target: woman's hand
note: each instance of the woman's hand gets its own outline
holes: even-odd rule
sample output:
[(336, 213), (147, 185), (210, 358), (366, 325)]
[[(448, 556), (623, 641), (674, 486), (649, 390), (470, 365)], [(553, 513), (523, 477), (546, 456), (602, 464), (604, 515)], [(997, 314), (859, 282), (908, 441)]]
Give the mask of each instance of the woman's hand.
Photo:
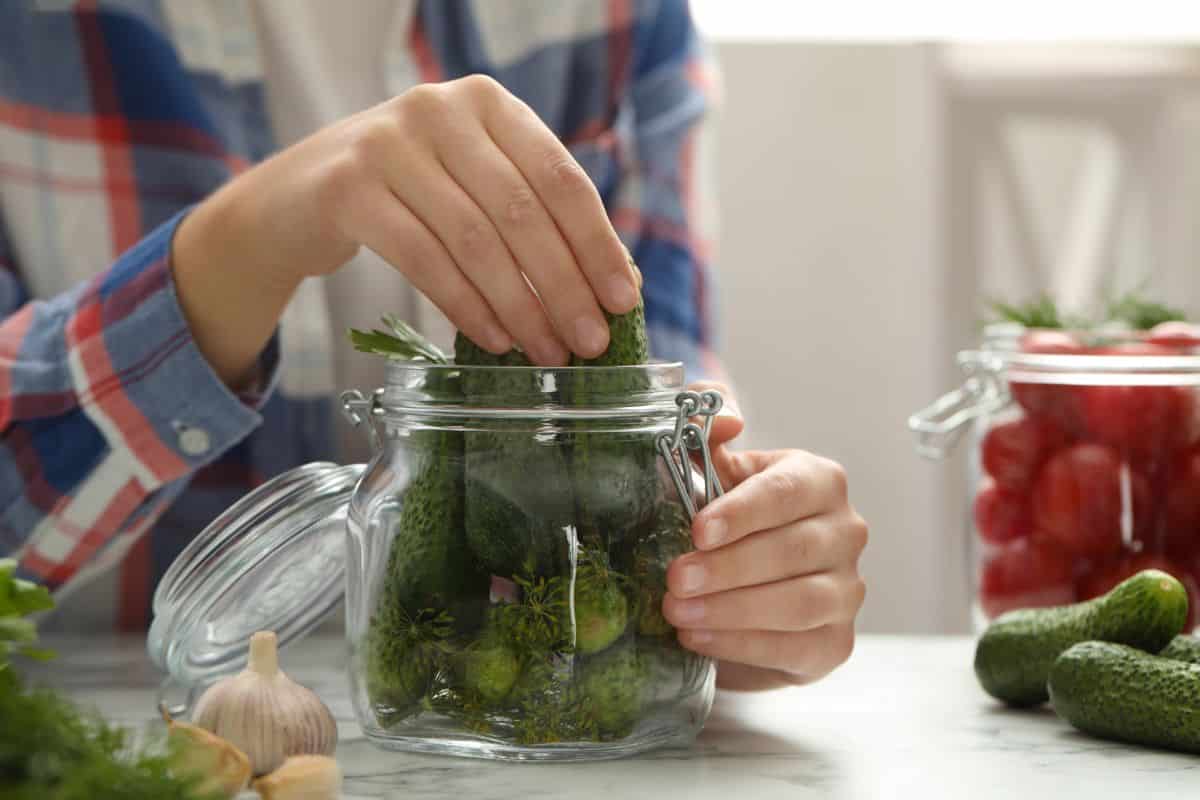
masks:
[[(846, 474), (838, 464), (800, 450), (733, 452), (726, 444), (742, 431), (742, 419), (732, 410), (716, 417), (710, 437), (714, 462), (726, 492), (696, 515), (692, 532), (697, 550), (678, 558), (670, 567), (663, 615), (677, 628), (683, 646), (719, 660), (718, 685), (732, 689), (759, 689), (815, 681), (846, 661), (853, 648), (855, 618), (864, 600), (865, 586), (856, 566), (868, 538), (867, 525), (848, 502)], [(726, 399), (726, 409), (731, 409), (727, 388), (707, 383), (694, 389), (716, 388)]]
[(426, 84), (318, 132), (236, 178), (192, 212), (181, 225), (174, 244), (173, 264), (182, 302), (202, 350), (223, 375), (249, 366), (270, 334), (291, 292), (302, 279), (335, 271), (363, 245), (372, 249), (407, 277), (469, 337), (495, 353), (519, 343), (538, 365), (564, 365), (571, 350), (587, 358), (605, 351), (609, 333), (601, 309), (621, 314), (637, 304), (637, 279), (590, 178), (530, 108), (490, 78), (478, 75), (440, 84)]

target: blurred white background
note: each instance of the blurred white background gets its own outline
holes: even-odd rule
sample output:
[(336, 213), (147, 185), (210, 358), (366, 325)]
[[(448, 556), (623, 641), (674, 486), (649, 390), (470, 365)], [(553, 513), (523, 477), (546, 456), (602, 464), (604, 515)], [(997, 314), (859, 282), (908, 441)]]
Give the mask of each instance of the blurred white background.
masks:
[(968, 608), (963, 455), (941, 465), (919, 459), (905, 425), (908, 415), (958, 383), (954, 352), (975, 343), (987, 296), (1020, 299), (1050, 288), (1072, 306), (1111, 281), (1123, 288), (1149, 277), (1156, 298), (1200, 311), (1200, 115), (1200, 56), (1193, 49), (1153, 45), (942, 45), (884, 42), (853, 44), (819, 42), (805, 35), (802, 15), (788, 13), (759, 26), (735, 4), (692, 0), (698, 22), (715, 49), (725, 89), (718, 127), (719, 276), (724, 353), (749, 421), (748, 445), (797, 446), (829, 455), (847, 465), (854, 502), (871, 524), (872, 539), (863, 563), (869, 591), (859, 630), (879, 632), (946, 632), (967, 630)]

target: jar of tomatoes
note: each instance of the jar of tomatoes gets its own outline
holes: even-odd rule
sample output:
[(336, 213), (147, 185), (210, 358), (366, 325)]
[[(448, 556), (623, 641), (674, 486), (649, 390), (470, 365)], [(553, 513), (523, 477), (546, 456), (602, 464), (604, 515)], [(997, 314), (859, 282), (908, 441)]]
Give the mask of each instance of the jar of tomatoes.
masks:
[(1147, 331), (1080, 331), (1034, 328), (1005, 322), (987, 327), (980, 349), (960, 352), (957, 360), (966, 377), (962, 385), (908, 419), (921, 455), (943, 458), (964, 434), (968, 439), (968, 497), (963, 509), (968, 520), (974, 626), (978, 631), (999, 614), (1012, 609), (1066, 604), (1095, 597), (1141, 569), (1158, 568), (1173, 575), (1186, 585), (1191, 601), (1187, 628), (1194, 628), (1200, 589), (1200, 330), (1183, 323), (1169, 323)]

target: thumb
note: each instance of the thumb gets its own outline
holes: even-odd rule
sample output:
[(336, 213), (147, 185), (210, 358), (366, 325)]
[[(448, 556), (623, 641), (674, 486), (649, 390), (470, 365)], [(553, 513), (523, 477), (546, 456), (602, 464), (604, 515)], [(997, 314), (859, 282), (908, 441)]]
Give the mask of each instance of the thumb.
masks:
[(727, 414), (723, 411), (714, 418), (709, 437), (709, 446), (714, 449), (731, 441), (741, 434), (745, 427), (744, 419), (733, 414)]
[(709, 448), (715, 448), (732, 440), (743, 432), (745, 425), (732, 390), (727, 384), (714, 381), (697, 381), (690, 384), (689, 389), (699, 392), (714, 390), (720, 394), (723, 402), (720, 412), (713, 418), (713, 422), (709, 437)]

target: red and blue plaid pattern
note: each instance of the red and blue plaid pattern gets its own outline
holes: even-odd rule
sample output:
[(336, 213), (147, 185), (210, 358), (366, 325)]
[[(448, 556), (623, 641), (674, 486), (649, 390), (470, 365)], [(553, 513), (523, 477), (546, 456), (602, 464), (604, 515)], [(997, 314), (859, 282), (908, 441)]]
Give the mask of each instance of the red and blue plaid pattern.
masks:
[[(234, 395), (216, 378), (195, 347), (175, 295), (169, 263), (170, 239), (179, 218), (233, 174), (273, 152), (261, 78), (224, 72), (187, 54), (204, 51), (204, 31), (180, 23), (175, 0), (18, 0), (0, 4), (0, 490), (0, 554), (16, 554), (22, 574), (58, 590), (61, 612), (47, 627), (142, 629), (148, 622), (151, 590), (178, 551), (217, 513), (255, 484), (299, 463), (332, 457), (332, 398), (290, 397), (275, 387), (281, 364), (275, 340), (263, 355), (263, 391), (252, 397)], [(647, 320), (656, 357), (684, 360), (693, 379), (713, 374), (710, 255), (698, 223), (692, 168), (697, 135), (710, 99), (709, 73), (684, 0), (584, 0), (554, 4), (476, 0), (423, 0), (408, 43), (423, 80), (443, 80), (473, 73), (490, 74), (531, 105), (572, 150), (599, 187), (612, 217), (644, 273)], [(254, 35), (226, 21), (214, 27), (225, 45)], [(206, 0), (194, 0), (187, 13), (194, 18)]]

